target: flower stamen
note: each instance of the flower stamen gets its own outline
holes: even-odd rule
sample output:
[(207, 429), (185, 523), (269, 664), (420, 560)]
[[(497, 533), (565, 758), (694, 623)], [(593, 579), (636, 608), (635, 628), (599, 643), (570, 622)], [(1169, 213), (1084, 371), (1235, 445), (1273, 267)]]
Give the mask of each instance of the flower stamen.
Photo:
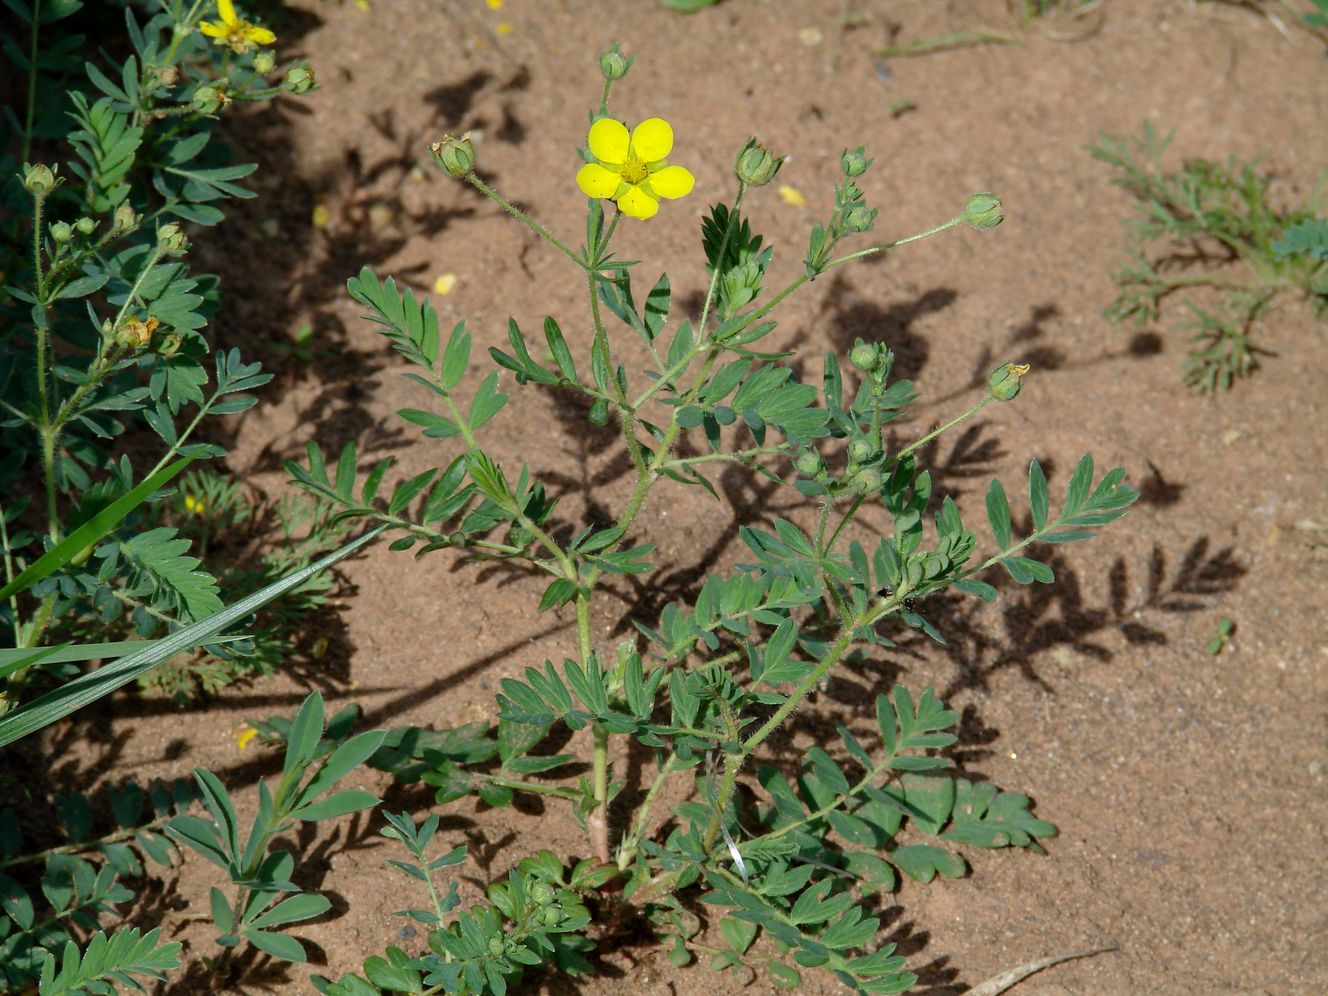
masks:
[(622, 174), (623, 180), (630, 184), (641, 184), (649, 174), (649, 165), (646, 160), (636, 156), (629, 155), (622, 167)]

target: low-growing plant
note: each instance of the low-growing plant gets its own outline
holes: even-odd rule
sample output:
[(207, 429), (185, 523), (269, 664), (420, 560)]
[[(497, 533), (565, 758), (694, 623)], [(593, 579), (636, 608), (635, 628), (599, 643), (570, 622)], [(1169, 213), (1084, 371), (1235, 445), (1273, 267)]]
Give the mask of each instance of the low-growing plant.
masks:
[(1162, 136), (1147, 122), (1140, 137), (1102, 136), (1089, 154), (1121, 171), (1113, 181), (1136, 199), (1138, 210), (1129, 239), (1130, 263), (1113, 276), (1120, 292), (1104, 313), (1114, 321), (1130, 320), (1141, 326), (1158, 321), (1164, 300), (1174, 293), (1204, 287), (1222, 295), (1221, 309), (1206, 308), (1189, 297), (1184, 302), (1192, 317), (1181, 327), (1191, 330), (1193, 343), (1184, 366), (1185, 383), (1204, 393), (1227, 388), (1257, 367), (1261, 350), (1253, 340), (1254, 325), (1277, 295), (1292, 291), (1308, 301), (1316, 318), (1328, 310), (1328, 223), (1314, 217), (1323, 190), (1295, 208), (1278, 208), (1269, 199), (1270, 178), (1257, 169), (1257, 163), (1228, 160), (1225, 164), (1199, 158), (1186, 160), (1177, 171), (1163, 168), (1163, 159), (1174, 132)]
[[(257, 167), (232, 163), (213, 135), (217, 116), (233, 105), (307, 92), (315, 82), (307, 65), (297, 61), (277, 77), (271, 32), (240, 17), (232, 4), (155, 0), (144, 18), (131, 5), (118, 12), (127, 57), (110, 65), (80, 31), (94, 22), (78, 0), (15, 0), (7, 4), (21, 30), (3, 40), (10, 57), (26, 75), (25, 101), (6, 118), (0, 138), (0, 217), (6, 234), (0, 266), (8, 281), (0, 295), (0, 534), (7, 589), (0, 610), (4, 644), (20, 650), (70, 642), (100, 645), (101, 652), (15, 667), (0, 677), (0, 711), (14, 708), (43, 686), (79, 673), (79, 661), (109, 656), (105, 641), (143, 641), (216, 614), (226, 593), (242, 597), (262, 587), (284, 563), (255, 564), (244, 578), (218, 577), (205, 566), (185, 527), (164, 513), (168, 477), (115, 517), (104, 512), (165, 469), (225, 453), (204, 434), (211, 418), (245, 411), (271, 375), (204, 336), (219, 297), (216, 276), (190, 272), (190, 238), (222, 220), (225, 200), (254, 196), (239, 183)], [(257, 640), (220, 643), (175, 665), (163, 681), (174, 691), (211, 688), (240, 673), (268, 670), (290, 631), (276, 624)], [(10, 586), (25, 569), (95, 520), (104, 524), (54, 570), (20, 590)], [(293, 565), (302, 567), (343, 537), (306, 529), (311, 555)]]
[[(349, 518), (398, 532), (392, 548), (421, 555), (443, 550), (545, 579), (539, 611), (571, 609), (577, 638), (565, 653), (501, 680), (494, 720), (457, 727), (390, 729), (369, 762), (408, 783), (427, 783), (443, 805), (472, 795), (489, 807), (509, 806), (522, 793), (564, 803), (586, 831), (586, 853), (525, 856), (489, 885), (485, 900), (461, 911), (454, 886), (437, 873), (463, 859), (456, 847), (437, 846), (438, 816), (390, 815), (384, 830), (410, 857), (390, 863), (419, 886), (419, 906), (401, 912), (429, 928), (423, 954), (391, 948), (364, 961), (363, 973), (315, 981), (326, 994), (504, 992), (531, 967), (590, 972), (592, 951), (634, 925), (653, 929), (679, 966), (704, 953), (712, 967), (794, 988), (806, 969), (825, 969), (856, 992), (903, 992), (915, 979), (891, 944), (881, 944), (880, 900), (905, 876), (922, 882), (965, 874), (964, 848), (1039, 848), (1055, 831), (1023, 794), (949, 772), (957, 718), (929, 688), (882, 693), (821, 744), (785, 743), (787, 725), (840, 670), (861, 671), (910, 630), (943, 642), (944, 619), (929, 609), (946, 589), (991, 602), (999, 593), (986, 577), (999, 569), (1019, 584), (1052, 583), (1052, 570), (1034, 555), (1043, 544), (1078, 542), (1121, 515), (1137, 496), (1118, 467), (1099, 477), (1089, 455), (1072, 470), (1057, 508), (1040, 462), (1029, 463), (1027, 511), (1016, 516), (999, 480), (987, 489), (988, 553), (949, 496), (937, 495), (922, 459), (930, 442), (989, 406), (1015, 400), (1028, 367), (1001, 363), (973, 403), (930, 432), (906, 432), (914, 385), (893, 375), (894, 355), (885, 343), (858, 340), (846, 358), (825, 354), (817, 384), (801, 381), (796, 350), (773, 341), (775, 307), (821, 274), (964, 224), (985, 231), (1001, 222), (1000, 201), (989, 192), (969, 196), (956, 216), (917, 234), (852, 249), (845, 242), (875, 229), (877, 217), (858, 181), (871, 165), (862, 148), (845, 151), (828, 218), (813, 227), (796, 277), (772, 291), (773, 249), (755, 229), (748, 200), (778, 173), (784, 161), (752, 139), (736, 155), (736, 194), (710, 208), (700, 227), (707, 288), (696, 315), (678, 316), (670, 278), (616, 255), (615, 234), (692, 191), (692, 174), (674, 161), (669, 123), (649, 117), (630, 130), (608, 113), (609, 91), (632, 63), (615, 48), (600, 59), (604, 82), (576, 179), (588, 199), (584, 242), (574, 249), (482, 179), (469, 138), (449, 136), (431, 148), (438, 166), (493, 201), (567, 259), (586, 289), (588, 311), (569, 336), (551, 315), (536, 340), (509, 320), (506, 346), (488, 351), (496, 367), (471, 387), (472, 335), (463, 321), (445, 335), (429, 299), (365, 268), (348, 288), (404, 360), (427, 405), (401, 410), (402, 419), (455, 448), (442, 464), (390, 485), (391, 458), (364, 467), (354, 442), (331, 461), (315, 442), (289, 470), (296, 483)], [(808, 515), (738, 524), (745, 555), (655, 618), (633, 618), (641, 637), (605, 646), (594, 620), (606, 580), (660, 570), (641, 512), (664, 481), (718, 495), (710, 473), (735, 466), (803, 497)], [(572, 521), (530, 465), (504, 467), (483, 442), (486, 427), (507, 407), (506, 375), (519, 386), (578, 398), (590, 423), (617, 428), (631, 466), (631, 487), (615, 512)], [(629, 784), (622, 760), (631, 746), (654, 759), (643, 785)], [(258, 728), (290, 744), (310, 736), (274, 720)]]
[[(222, 220), (221, 202), (252, 195), (237, 183), (256, 167), (232, 164), (213, 138), (215, 117), (233, 104), (308, 92), (314, 77), (299, 61), (273, 85), (272, 32), (240, 17), (232, 4), (153, 0), (144, 19), (128, 4), (108, 12), (125, 26), (119, 37), (106, 33), (107, 11), (72, 0), (5, 0), (18, 32), (2, 37), (8, 60), (26, 75), (24, 99), (8, 106), (0, 127), (0, 270), (7, 282), (0, 297), (0, 749), (166, 667), (156, 682), (179, 692), (221, 683), (238, 673), (270, 670), (289, 651), (298, 619), (320, 603), (331, 565), (373, 538), (343, 544), (346, 535), (302, 496), (278, 504), (275, 514), (288, 542), (249, 563), (235, 557), (214, 577), (196, 556), (252, 513), (252, 503), (219, 475), (186, 470), (192, 462), (225, 452), (202, 434), (208, 417), (245, 411), (269, 375), (205, 339), (204, 328), (218, 301), (216, 277), (189, 272), (190, 236)], [(93, 837), (97, 809), (79, 792), (60, 795), (7, 752), (4, 772), (24, 770), (28, 777), (4, 777), (0, 829), (0, 990), (72, 994), (135, 987), (178, 966), (180, 944), (118, 925), (149, 860), (168, 865), (172, 847), (162, 833), (191, 795), (150, 786), (151, 815), (143, 822), (144, 791), (120, 782), (104, 793), (116, 829)], [(131, 54), (108, 66), (103, 46)], [(35, 770), (56, 770), (59, 759), (47, 756)], [(45, 847), (57, 825), (67, 842)], [(94, 45), (80, 31), (99, 29)]]

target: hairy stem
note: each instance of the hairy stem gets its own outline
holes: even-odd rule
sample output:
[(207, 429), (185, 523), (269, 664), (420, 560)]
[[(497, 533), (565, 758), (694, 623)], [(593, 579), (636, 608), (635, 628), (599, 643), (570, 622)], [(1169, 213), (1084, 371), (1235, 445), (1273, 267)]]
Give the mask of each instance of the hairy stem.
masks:
[(468, 172), (463, 178), (510, 215), (527, 226), (531, 231), (557, 249), (582, 268), (588, 268), (586, 261), (578, 254), (541, 225), (513, 205), (485, 183), (473, 172)]

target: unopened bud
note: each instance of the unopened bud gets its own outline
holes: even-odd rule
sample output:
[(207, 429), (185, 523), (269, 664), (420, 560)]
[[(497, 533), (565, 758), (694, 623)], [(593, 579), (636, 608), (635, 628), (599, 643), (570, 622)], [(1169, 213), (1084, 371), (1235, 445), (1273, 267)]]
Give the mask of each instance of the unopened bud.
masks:
[(870, 166), (874, 160), (865, 157), (865, 148), (860, 146), (855, 150), (846, 150), (841, 153), (841, 169), (847, 177), (854, 178), (861, 176)]
[(40, 164), (25, 164), (23, 179), (24, 185), (28, 192), (39, 197), (43, 196), (53, 189), (56, 184), (55, 174), (51, 167)]
[(432, 156), (441, 169), (455, 177), (464, 177), (473, 171), (476, 160), (475, 152), (469, 132), (459, 137), (451, 134), (445, 135), (442, 141), (431, 144), (430, 149)]
[(966, 201), (963, 215), (964, 221), (976, 229), (983, 230), (994, 228), (1003, 221), (1000, 199), (994, 194), (987, 192), (972, 194)]
[(288, 69), (284, 77), (283, 86), (288, 90), (296, 94), (304, 94), (317, 86), (315, 74), (312, 68), (302, 65), (297, 65)]
[(859, 339), (850, 352), (849, 359), (851, 364), (860, 371), (869, 373), (874, 371), (879, 361), (879, 348), (875, 345), (867, 343)]
[(634, 62), (634, 57), (625, 56), (619, 51), (619, 47), (616, 43), (612, 48), (601, 55), (599, 59), (599, 66), (603, 75), (606, 80), (618, 80), (625, 76)]
[(853, 204), (844, 215), (844, 230), (851, 232), (864, 232), (870, 230), (873, 226), (878, 210), (873, 208), (869, 208), (864, 204)]
[(90, 235), (95, 231), (97, 224), (93, 218), (86, 216), (82, 216), (75, 221), (74, 225), (75, 229), (83, 235)]
[(253, 68), (256, 73), (261, 75), (265, 75), (273, 70), (275, 66), (275, 57), (271, 52), (265, 51), (261, 51), (253, 58)]
[(174, 356), (181, 348), (183, 344), (183, 337), (178, 333), (171, 333), (164, 336), (156, 347), (159, 354), (164, 357)]
[(157, 73), (159, 79), (164, 86), (171, 87), (175, 85), (179, 80), (180, 73), (178, 67), (172, 65), (160, 67)]
[(749, 186), (761, 186), (770, 182), (778, 172), (786, 157), (773, 155), (753, 137), (744, 146), (735, 159), (735, 171), (739, 180)]
[(874, 468), (863, 468), (856, 473), (851, 482), (858, 493), (864, 495), (879, 491), (883, 481), (881, 473)]
[(805, 450), (799, 454), (795, 461), (795, 467), (799, 473), (807, 477), (813, 477), (823, 469), (823, 463), (818, 453), (813, 450)]
[(870, 441), (864, 438), (857, 438), (850, 443), (849, 450), (849, 457), (851, 462), (855, 464), (859, 464), (869, 459), (875, 454), (875, 450)]
[(67, 242), (72, 238), (73, 232), (71, 225), (62, 221), (53, 223), (49, 227), (49, 232), (52, 238), (58, 245)]
[(993, 397), (1002, 401), (1010, 401), (1017, 397), (1020, 391), (1023, 377), (1030, 369), (1030, 365), (1022, 364), (1004, 363), (993, 370), (988, 381), (989, 390)]
[(157, 229), (157, 242), (165, 256), (183, 255), (189, 247), (189, 242), (178, 222), (168, 222)]
[(195, 110), (204, 114), (211, 114), (220, 108), (224, 100), (224, 95), (216, 87), (209, 85), (204, 85), (196, 88), (191, 99), (191, 103)]
[(113, 217), (113, 227), (116, 232), (125, 232), (135, 227), (139, 221), (132, 207), (127, 204), (121, 204), (115, 211)]

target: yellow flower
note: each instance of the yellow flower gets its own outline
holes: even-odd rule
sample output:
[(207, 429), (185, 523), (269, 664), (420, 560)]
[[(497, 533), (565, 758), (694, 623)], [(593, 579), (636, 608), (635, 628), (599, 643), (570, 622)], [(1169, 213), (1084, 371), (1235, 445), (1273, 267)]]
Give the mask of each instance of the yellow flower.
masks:
[(807, 202), (805, 197), (799, 189), (789, 185), (781, 185), (778, 189), (778, 193), (781, 200), (785, 203), (792, 206), (805, 206)]
[(235, 736), (237, 748), (242, 751), (246, 748), (250, 741), (257, 735), (258, 731), (247, 723), (243, 723), (235, 730)]
[(244, 54), (251, 51), (258, 46), (271, 45), (276, 39), (275, 34), (268, 29), (256, 26), (237, 16), (232, 0), (217, 0), (217, 8), (220, 21), (200, 23), (199, 30), (205, 35), (214, 39), (214, 44), (229, 46), (236, 54)]
[(639, 124), (630, 134), (624, 124), (609, 118), (600, 118), (593, 123), (589, 131), (588, 145), (597, 162), (583, 165), (576, 175), (579, 187), (588, 197), (613, 199), (623, 213), (643, 221), (657, 214), (660, 197), (680, 198), (692, 191), (695, 181), (693, 175), (682, 166), (669, 166), (666, 158), (674, 145), (671, 125), (659, 118), (650, 118)]
[(206, 503), (204, 499), (195, 496), (187, 493), (184, 497), (184, 505), (186, 512), (192, 515), (202, 515), (206, 508)]

